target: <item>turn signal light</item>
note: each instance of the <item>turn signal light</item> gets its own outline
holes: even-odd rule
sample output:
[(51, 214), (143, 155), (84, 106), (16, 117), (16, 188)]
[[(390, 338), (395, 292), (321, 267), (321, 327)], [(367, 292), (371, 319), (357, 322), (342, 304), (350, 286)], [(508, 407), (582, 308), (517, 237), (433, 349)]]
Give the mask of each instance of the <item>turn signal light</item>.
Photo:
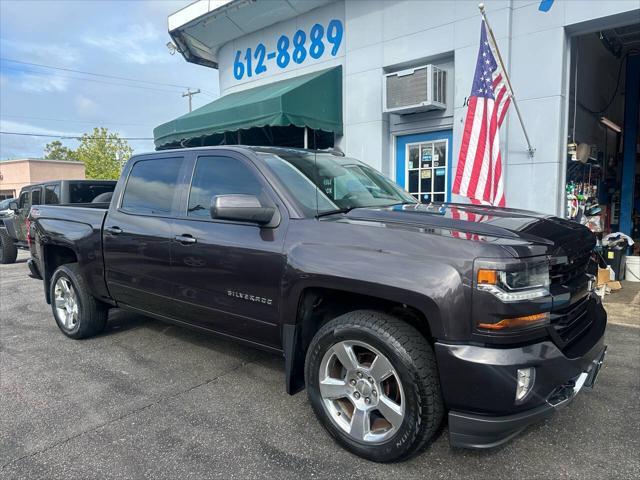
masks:
[(478, 324), (479, 328), (494, 330), (502, 330), (506, 329), (528, 327), (545, 322), (549, 320), (549, 313), (541, 313), (519, 317), (504, 319), (496, 323), (482, 323)]
[(480, 269), (477, 274), (477, 280), (478, 284), (482, 284), (497, 285), (498, 281), (498, 273), (496, 270)]

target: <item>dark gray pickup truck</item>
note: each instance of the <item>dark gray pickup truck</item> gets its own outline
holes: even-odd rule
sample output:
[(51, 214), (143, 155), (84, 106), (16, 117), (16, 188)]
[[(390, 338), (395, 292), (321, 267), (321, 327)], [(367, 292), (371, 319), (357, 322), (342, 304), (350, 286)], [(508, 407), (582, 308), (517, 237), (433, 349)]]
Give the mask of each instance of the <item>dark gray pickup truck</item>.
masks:
[(592, 387), (604, 358), (606, 317), (590, 273), (594, 237), (585, 227), (558, 218), (520, 210), (449, 204), (419, 204), (394, 183), (361, 162), (326, 152), (264, 147), (211, 147), (149, 153), (129, 159), (108, 209), (45, 205), (32, 208), (33, 233), (32, 254), (59, 329), (73, 339), (98, 334), (105, 326), (108, 308), (119, 307), (206, 332), (213, 332), (284, 356), (287, 392), (294, 393), (306, 387), (311, 405), (323, 427), (345, 448), (370, 460), (385, 462), (406, 458), (426, 447), (446, 416), (452, 446), (484, 448), (501, 444), (570, 401), (584, 387)]

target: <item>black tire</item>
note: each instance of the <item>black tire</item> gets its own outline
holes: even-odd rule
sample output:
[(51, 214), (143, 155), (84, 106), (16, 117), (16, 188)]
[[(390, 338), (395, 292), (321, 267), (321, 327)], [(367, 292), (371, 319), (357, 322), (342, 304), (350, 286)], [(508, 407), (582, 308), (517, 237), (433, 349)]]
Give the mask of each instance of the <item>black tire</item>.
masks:
[(15, 263), (17, 256), (17, 248), (15, 244), (14, 239), (10, 236), (5, 228), (0, 228), (0, 264), (10, 264)]
[[(50, 296), (52, 309), (55, 321), (62, 332), (70, 338), (79, 339), (90, 337), (101, 333), (104, 329), (107, 321), (108, 309), (105, 304), (98, 301), (89, 293), (84, 280), (79, 273), (78, 265), (76, 263), (62, 265), (56, 269), (51, 278), (50, 287)], [(71, 285), (75, 293), (75, 298), (77, 302), (78, 310), (76, 323), (72, 326), (66, 326), (63, 318), (60, 317), (56, 305), (56, 296), (55, 292), (56, 286), (60, 278), (66, 279)]]
[[(360, 310), (342, 315), (322, 326), (312, 340), (307, 353), (305, 365), (305, 375), (308, 398), (316, 415), (323, 426), (344, 448), (361, 457), (378, 462), (394, 462), (404, 460), (420, 452), (439, 429), (444, 415), (444, 410), (433, 349), (422, 335), (412, 326), (393, 316), (378, 311)], [(341, 341), (361, 341), (375, 348), (387, 358), (397, 373), (402, 384), (404, 408), (404, 419), (393, 436), (380, 443), (369, 443), (356, 440), (334, 422), (324, 405), (319, 386), (320, 365), (326, 352)]]

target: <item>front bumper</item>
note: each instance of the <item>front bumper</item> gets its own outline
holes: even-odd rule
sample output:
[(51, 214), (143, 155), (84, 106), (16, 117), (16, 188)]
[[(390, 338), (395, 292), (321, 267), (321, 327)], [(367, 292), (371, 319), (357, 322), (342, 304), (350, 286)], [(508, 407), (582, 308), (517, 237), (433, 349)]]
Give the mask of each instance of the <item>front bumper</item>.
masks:
[[(489, 448), (497, 446), (511, 439), (529, 425), (550, 416), (556, 409), (569, 403), (583, 387), (592, 387), (605, 355), (604, 332), (606, 325), (606, 314), (599, 301), (594, 299), (588, 314), (594, 317), (590, 327), (569, 349), (561, 350), (550, 340), (515, 348), (491, 348), (467, 345), (454, 345), (437, 342), (435, 347), (443, 395), (449, 414), (450, 445), (458, 447), (473, 448)], [(515, 402), (517, 370), (530, 367), (536, 368), (535, 382), (530, 392), (520, 405)]]

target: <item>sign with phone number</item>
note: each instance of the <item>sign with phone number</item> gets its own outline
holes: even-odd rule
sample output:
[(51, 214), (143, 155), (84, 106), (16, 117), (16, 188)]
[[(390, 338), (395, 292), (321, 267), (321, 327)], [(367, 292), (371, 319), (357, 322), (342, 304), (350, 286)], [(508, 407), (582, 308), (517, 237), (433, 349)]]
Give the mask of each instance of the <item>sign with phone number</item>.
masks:
[(344, 29), (341, 20), (332, 19), (325, 28), (322, 24), (317, 23), (312, 26), (308, 33), (300, 29), (296, 31), (291, 39), (286, 35), (282, 35), (278, 38), (275, 51), (267, 52), (264, 44), (260, 43), (253, 49), (249, 47), (245, 51), (237, 50), (233, 67), (233, 73), (236, 80), (259, 75), (265, 73), (271, 65), (283, 70), (292, 62), (299, 65), (310, 59), (318, 59), (328, 54), (335, 57), (338, 52), (343, 39)]

